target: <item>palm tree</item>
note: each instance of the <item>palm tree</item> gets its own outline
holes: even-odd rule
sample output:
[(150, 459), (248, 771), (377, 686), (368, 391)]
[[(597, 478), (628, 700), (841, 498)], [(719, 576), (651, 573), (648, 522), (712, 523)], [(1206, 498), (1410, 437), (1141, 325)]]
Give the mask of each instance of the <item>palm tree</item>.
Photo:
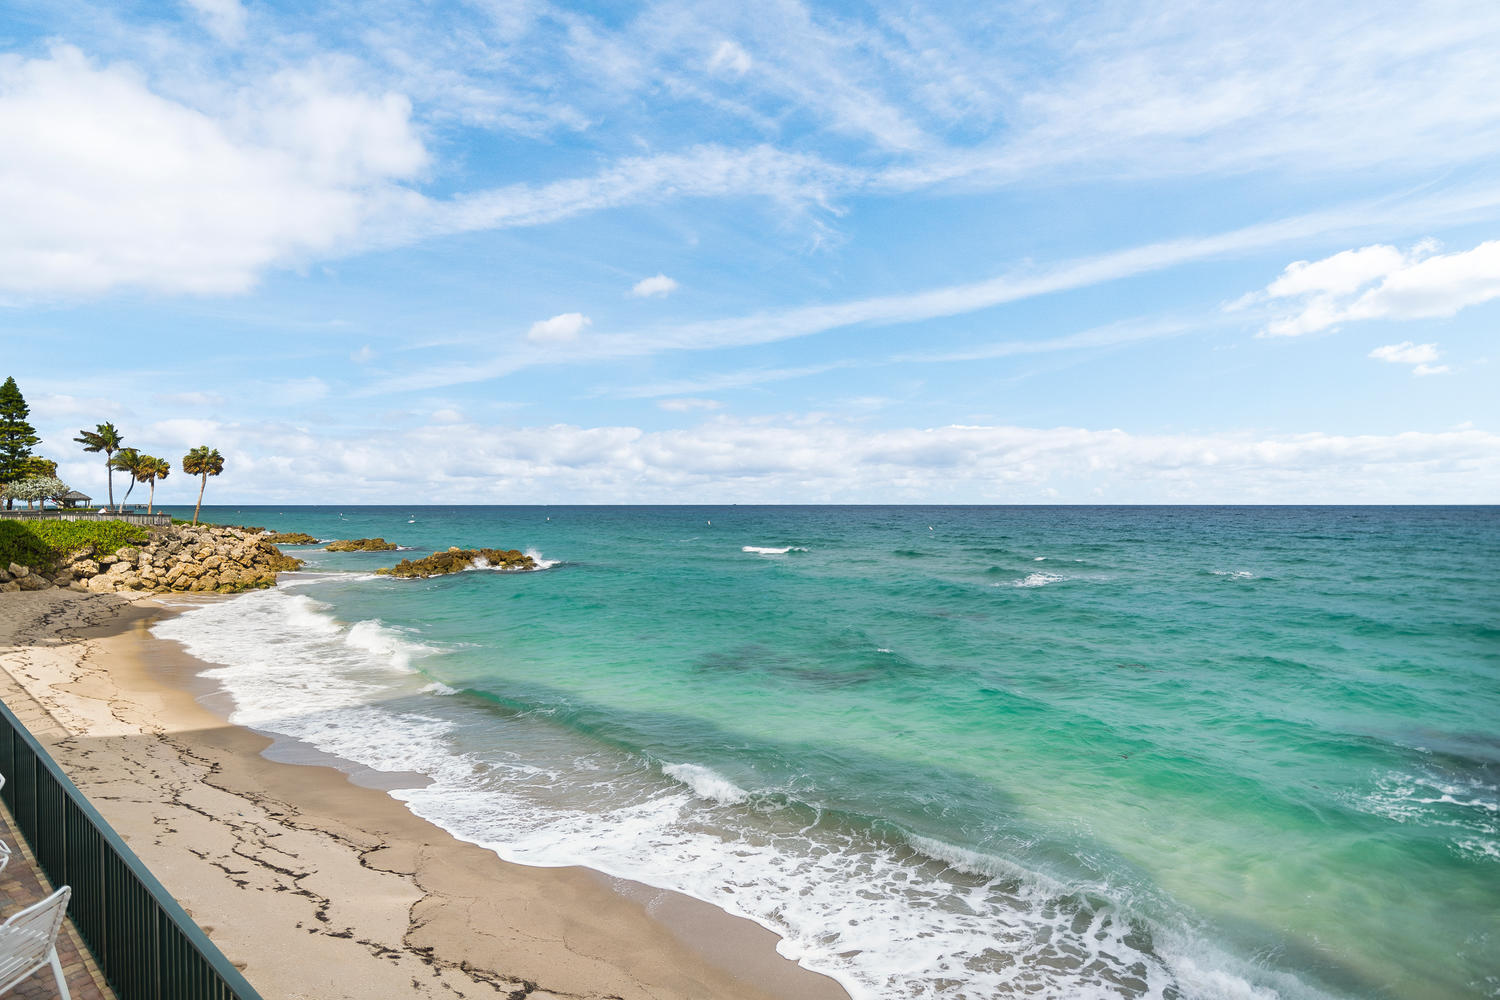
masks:
[(86, 452), (105, 452), (109, 489), (109, 507), (114, 508), (112, 488), (112, 473), (114, 469), (111, 460), (114, 452), (121, 449), (122, 437), (112, 423), (108, 422), (97, 425), (94, 432), (80, 430), (80, 436), (73, 440), (83, 445)]
[(157, 481), (167, 478), (170, 472), (170, 464), (164, 459), (147, 455), (141, 455), (139, 466), (133, 473), (135, 480), (150, 483), (150, 494), (148, 498), (148, 514), (153, 513), (154, 501), (154, 488)]
[(200, 492), (194, 514), (193, 525), (197, 524), (203, 494), (208, 476), (218, 476), (223, 470), (223, 459), (216, 449), (209, 449), (207, 445), (202, 445), (193, 449), (183, 458), (182, 469), (184, 473), (201, 476)]
[(127, 473), (129, 477), (129, 485), (121, 502), (122, 507), (127, 504), (130, 493), (138, 480), (138, 473), (142, 459), (146, 457), (133, 448), (121, 448), (118, 453), (110, 461), (111, 469)]

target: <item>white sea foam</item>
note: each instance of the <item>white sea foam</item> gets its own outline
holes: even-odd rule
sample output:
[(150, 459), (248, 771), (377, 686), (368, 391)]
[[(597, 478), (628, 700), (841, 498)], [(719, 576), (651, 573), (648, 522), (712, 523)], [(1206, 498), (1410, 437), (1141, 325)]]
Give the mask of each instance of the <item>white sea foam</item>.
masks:
[(753, 546), (743, 546), (741, 551), (748, 553), (767, 555), (783, 555), (793, 551), (800, 552), (808, 551), (808, 548), (797, 546), (775, 547)]
[(559, 559), (549, 559), (545, 557), (536, 548), (529, 548), (525, 550), (525, 555), (531, 557), (539, 570), (549, 569), (558, 565), (563, 561)]
[(1227, 577), (1233, 579), (1251, 579), (1255, 578), (1255, 574), (1249, 571), (1243, 570), (1216, 570), (1211, 571), (1212, 575)]
[(376, 619), (354, 623), (344, 634), (344, 641), (348, 646), (368, 653), (375, 662), (388, 662), (393, 669), (409, 672), (412, 657), (434, 653), (432, 648), (412, 641), (386, 626)]
[(1046, 557), (1034, 557), (1034, 561), (1046, 561)]
[(1065, 577), (1059, 575), (1043, 572), (1036, 572), (1028, 575), (1022, 579), (1014, 581), (1009, 586), (1020, 588), (1032, 588), (1045, 586), (1054, 583), (1063, 581)]
[(687, 786), (696, 794), (702, 797), (726, 804), (733, 804), (744, 802), (748, 797), (748, 793), (717, 773), (708, 768), (688, 763), (680, 764), (664, 764), (662, 768), (663, 773)]
[(434, 680), (433, 682), (420, 689), (422, 693), (432, 694), (440, 696), (449, 696), (457, 694), (459, 690)]
[(305, 738), (304, 729), (332, 724), (326, 716), (346, 711), (363, 711), (369, 702), (387, 693), (411, 671), (412, 660), (437, 651), (374, 619), (344, 625), (330, 615), (327, 606), (302, 593), (287, 592), (280, 587), (201, 607), (153, 627), (154, 635), (181, 642), (191, 655), (217, 666), (204, 675), (220, 680), (235, 698), (234, 722)]
[(1372, 788), (1363, 793), (1345, 796), (1344, 801), (1356, 809), (1401, 823), (1450, 830), (1449, 848), (1457, 854), (1500, 861), (1500, 789), (1477, 778), (1457, 779), (1441, 775), (1388, 772), (1377, 777)]

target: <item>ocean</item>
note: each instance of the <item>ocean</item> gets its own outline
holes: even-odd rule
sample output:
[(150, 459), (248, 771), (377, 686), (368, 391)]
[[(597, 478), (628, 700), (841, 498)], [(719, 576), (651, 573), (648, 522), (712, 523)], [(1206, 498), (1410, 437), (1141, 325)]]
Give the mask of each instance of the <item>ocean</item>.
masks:
[[(1500, 998), (1500, 507), (205, 507), (206, 520), (305, 531), (324, 539), (382, 536), (411, 551), (337, 554), (285, 546), (309, 564), (273, 588), (201, 607), (156, 625), (156, 635), (181, 641), (233, 698), (233, 721), (393, 775), (394, 795), (420, 816), (511, 861), (544, 866), (579, 864), (700, 898), (776, 930), (783, 952), (865, 998)], [(452, 545), (527, 549), (547, 568), (523, 574), (479, 570), (422, 581), (375, 577), (374, 568)]]

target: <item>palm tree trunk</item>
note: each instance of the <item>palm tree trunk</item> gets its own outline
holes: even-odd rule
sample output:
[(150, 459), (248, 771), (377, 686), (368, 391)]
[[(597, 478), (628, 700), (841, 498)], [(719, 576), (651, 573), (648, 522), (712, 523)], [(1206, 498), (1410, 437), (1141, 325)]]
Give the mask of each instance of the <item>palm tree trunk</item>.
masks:
[(148, 499), (148, 516), (153, 512), (154, 500), (154, 491), (155, 479), (150, 479), (150, 493)]
[(107, 477), (109, 502), (110, 508), (113, 509), (114, 505), (112, 487), (112, 478), (113, 468), (110, 464), (110, 454), (106, 452), (106, 457)]
[(127, 489), (125, 494), (121, 501), (122, 507), (128, 503), (128, 498), (134, 486), (136, 481), (132, 475), (130, 480), (130, 484)]
[(196, 527), (199, 515), (203, 493), (206, 487), (207, 473), (204, 473), (201, 480), (199, 497), (195, 509), (193, 523)]

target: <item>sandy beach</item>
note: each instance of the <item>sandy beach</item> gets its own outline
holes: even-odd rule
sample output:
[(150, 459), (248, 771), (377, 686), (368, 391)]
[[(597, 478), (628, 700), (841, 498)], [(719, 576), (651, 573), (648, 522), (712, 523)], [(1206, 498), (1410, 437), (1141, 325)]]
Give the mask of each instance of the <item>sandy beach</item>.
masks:
[(273, 740), (227, 723), (221, 695), (198, 675), (204, 665), (147, 631), (153, 621), (175, 612), (158, 600), (52, 590), (0, 595), (0, 697), (27, 724), (84, 792), (264, 997), (272, 998), (478, 997), (781, 1000), (835, 1000), (848, 996), (839, 985), (779, 956), (771, 932), (696, 900), (576, 868), (542, 869), (509, 864), (412, 815), (369, 774), (349, 776), (300, 748)]

